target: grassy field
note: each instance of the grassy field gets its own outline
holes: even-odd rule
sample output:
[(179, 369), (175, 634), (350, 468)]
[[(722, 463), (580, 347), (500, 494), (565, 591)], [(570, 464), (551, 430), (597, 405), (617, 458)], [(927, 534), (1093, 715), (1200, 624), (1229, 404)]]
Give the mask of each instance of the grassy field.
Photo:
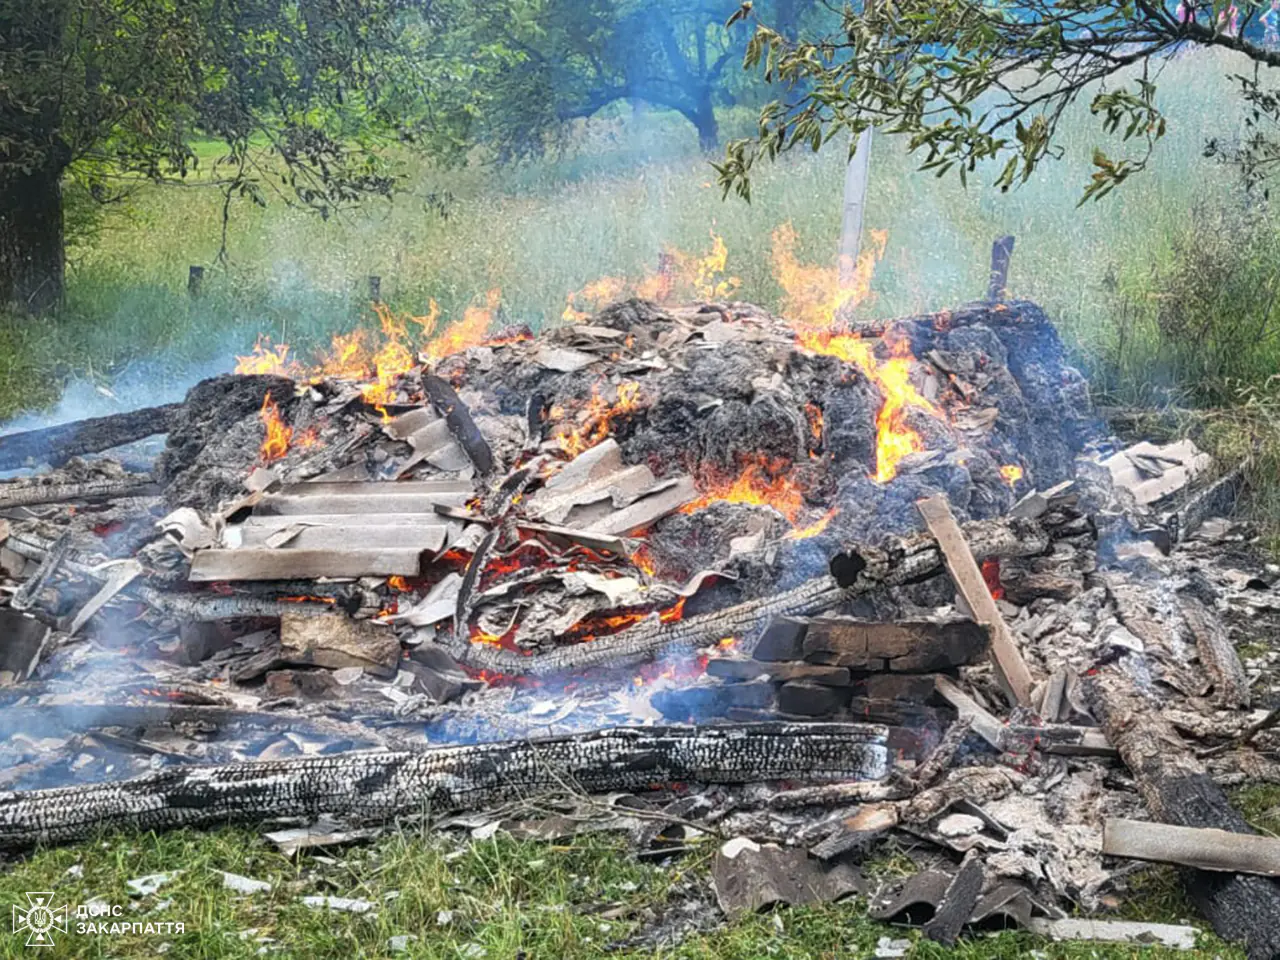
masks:
[[(470, 842), (400, 833), (370, 845), (287, 858), (248, 831), (114, 837), (74, 847), (42, 852), (0, 875), (0, 901), (24, 903), (26, 890), (52, 890), (57, 903), (84, 904), (94, 899), (124, 908), (117, 922), (183, 922), (184, 933), (100, 937), (71, 930), (58, 938), (55, 956), (139, 958), (161, 955), (207, 958), (300, 957), (317, 960), (397, 956), (452, 960), (561, 960), (612, 957), (653, 957), (668, 960), (808, 960), (870, 957), (880, 938), (909, 939), (911, 960), (1011, 960), (1034, 955), (1039, 960), (1165, 960), (1172, 957), (1238, 960), (1244, 954), (1206, 935), (1200, 949), (1190, 954), (1145, 946), (1054, 943), (1013, 931), (965, 940), (949, 951), (907, 930), (873, 923), (858, 902), (781, 910), (718, 923), (708, 878), (714, 847), (666, 863), (642, 863), (605, 838), (581, 838), (557, 844), (516, 841), (504, 834)], [(1143, 898), (1122, 911), (1125, 917), (1173, 922), (1192, 917), (1169, 872), (1157, 872), (1139, 882)], [(366, 914), (320, 909), (303, 903), (304, 896), (360, 899), (373, 906)], [(272, 889), (243, 895), (224, 887), (222, 871), (269, 883)], [(170, 874), (163, 886), (145, 897), (129, 890), (127, 881), (156, 874)], [(29, 956), (23, 937), (0, 936), (0, 958)], [(889, 881), (899, 866), (889, 857), (869, 865), (868, 872)], [(658, 942), (651, 932), (663, 923), (684, 935)]]
[[(558, 317), (570, 292), (603, 275), (643, 275), (666, 246), (703, 252), (713, 229), (726, 239), (729, 273), (741, 279), (740, 297), (776, 306), (780, 294), (770, 267), (771, 232), (787, 221), (799, 231), (802, 258), (831, 263), (839, 228), (843, 156), (839, 147), (759, 169), (752, 204), (721, 198), (689, 125), (664, 113), (599, 121), (581, 132), (570, 155), (517, 167), (441, 171), (403, 157), (405, 191), (393, 203), (377, 202), (325, 223), (274, 198), (265, 209), (244, 201), (232, 205), (226, 268), (215, 263), (221, 236), (221, 195), (200, 180), (184, 187), (139, 187), (125, 203), (106, 208), (72, 247), (67, 307), (39, 323), (10, 317), (0, 322), (0, 416), (50, 400), (69, 376), (82, 375), (106, 384), (131, 362), (160, 357), (160, 374), (178, 382), (227, 365), (261, 331), (305, 349), (361, 319), (368, 274), (381, 275), (383, 295), (395, 308), (424, 313), (429, 297), (439, 301), (447, 319), (493, 288), (501, 288), (504, 317), (537, 325)], [(1004, 196), (975, 178), (968, 189), (918, 173), (897, 140), (882, 137), (876, 144), (866, 226), (889, 233), (866, 313), (892, 315), (954, 305), (984, 291), (990, 241), (1004, 232), (1018, 237), (1010, 289), (1043, 302), (1089, 369), (1097, 389), (1125, 400), (1233, 402), (1239, 380), (1262, 386), (1280, 358), (1269, 320), (1280, 247), (1279, 221), (1266, 209), (1246, 209), (1233, 171), (1201, 157), (1205, 137), (1238, 134), (1241, 110), (1225, 76), (1232, 63), (1212, 52), (1169, 62), (1161, 81), (1171, 129), (1151, 168), (1103, 203), (1076, 208), (1097, 137), (1095, 120), (1082, 109), (1067, 120), (1064, 159), (1044, 166), (1029, 184)], [(183, 292), (190, 263), (211, 268), (205, 300), (191, 305)], [(725, 117), (726, 129), (748, 129), (746, 114)]]

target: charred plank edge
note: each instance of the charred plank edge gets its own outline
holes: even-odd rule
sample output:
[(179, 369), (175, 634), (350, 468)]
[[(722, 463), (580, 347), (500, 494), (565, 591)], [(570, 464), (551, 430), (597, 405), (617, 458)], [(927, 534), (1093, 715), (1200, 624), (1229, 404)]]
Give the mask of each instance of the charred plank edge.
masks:
[(426, 374), (423, 378), (424, 391), (436, 412), (444, 418), (451, 433), (481, 474), (488, 474), (494, 469), (494, 462), (491, 450), (467, 408), (447, 381), (433, 374)]
[(0, 793), (0, 849), (20, 849), (37, 844), (80, 840), (106, 827), (152, 830), (257, 821), (277, 817), (332, 815), (363, 821), (386, 821), (399, 816), (473, 809), (535, 794), (577, 788), (589, 791), (636, 790), (673, 782), (737, 783), (793, 779), (830, 780), (883, 778), (890, 766), (885, 727), (862, 724), (761, 723), (702, 727), (617, 728), (583, 734), (406, 752), (364, 752), (201, 767), (175, 767), (124, 781), (35, 791)]
[(174, 419), (183, 406), (180, 402), (58, 425), (0, 436), (0, 470), (21, 468), (28, 460), (60, 465), (75, 456), (100, 452), (154, 435), (168, 432)]

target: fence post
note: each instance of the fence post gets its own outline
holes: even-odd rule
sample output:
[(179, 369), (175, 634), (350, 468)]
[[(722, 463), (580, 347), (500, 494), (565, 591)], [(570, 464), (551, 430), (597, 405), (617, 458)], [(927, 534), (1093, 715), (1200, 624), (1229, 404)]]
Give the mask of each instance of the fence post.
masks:
[(986, 298), (988, 302), (997, 302), (1003, 300), (1006, 295), (1008, 272), (1015, 241), (1014, 237), (1010, 235), (998, 238), (993, 244), (991, 256), (991, 261), (989, 285)]
[(203, 266), (191, 265), (189, 268), (187, 291), (190, 298), (195, 299), (201, 295), (205, 271)]
[(369, 299), (375, 303), (381, 303), (381, 278), (377, 275), (370, 275), (368, 278), (368, 283)]

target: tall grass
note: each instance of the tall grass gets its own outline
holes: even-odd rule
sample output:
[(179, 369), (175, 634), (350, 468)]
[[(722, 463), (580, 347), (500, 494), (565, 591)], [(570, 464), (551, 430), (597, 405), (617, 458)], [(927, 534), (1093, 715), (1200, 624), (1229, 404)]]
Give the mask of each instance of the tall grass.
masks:
[[(843, 152), (838, 145), (759, 169), (751, 204), (721, 197), (690, 126), (666, 113), (647, 113), (586, 124), (568, 155), (512, 168), (471, 167), (444, 172), (409, 154), (400, 158), (406, 189), (393, 203), (378, 202), (324, 222), (278, 200), (264, 208), (232, 204), (225, 266), (216, 263), (222, 232), (222, 197), (208, 184), (160, 188), (141, 185), (125, 203), (108, 208), (72, 248), (67, 307), (41, 322), (0, 318), (0, 415), (55, 395), (61, 381), (75, 373), (106, 381), (135, 358), (162, 353), (177, 379), (190, 367), (226, 365), (261, 332), (304, 350), (361, 318), (368, 274), (381, 275), (383, 296), (396, 308), (420, 313), (431, 297), (452, 317), (490, 288), (501, 287), (505, 317), (537, 325), (558, 318), (569, 292), (602, 275), (640, 275), (653, 267), (663, 246), (702, 251), (713, 228), (729, 246), (729, 272), (743, 280), (738, 296), (775, 306), (781, 297), (770, 267), (771, 231), (790, 220), (801, 235), (801, 256), (830, 263), (840, 226)], [(968, 187), (919, 173), (897, 139), (876, 140), (866, 224), (890, 235), (866, 311), (885, 315), (939, 308), (974, 298), (984, 290), (990, 241), (1004, 232), (1018, 237), (1010, 289), (1045, 305), (1102, 390), (1127, 401), (1186, 397), (1220, 404), (1242, 379), (1258, 384), (1278, 363), (1270, 307), (1280, 226), (1268, 209), (1245, 210), (1234, 172), (1201, 156), (1205, 137), (1231, 137), (1240, 129), (1241, 107), (1225, 75), (1239, 64), (1212, 51), (1168, 62), (1161, 79), (1161, 98), (1171, 126), (1149, 169), (1102, 202), (1076, 207), (1098, 139), (1098, 121), (1079, 108), (1064, 123), (1064, 158), (1044, 165), (1027, 185), (1003, 195), (976, 178)], [(190, 263), (212, 267), (203, 300), (188, 303), (184, 288)], [(746, 112), (725, 117), (726, 129), (750, 129)], [(434, 204), (447, 197), (443, 218)]]

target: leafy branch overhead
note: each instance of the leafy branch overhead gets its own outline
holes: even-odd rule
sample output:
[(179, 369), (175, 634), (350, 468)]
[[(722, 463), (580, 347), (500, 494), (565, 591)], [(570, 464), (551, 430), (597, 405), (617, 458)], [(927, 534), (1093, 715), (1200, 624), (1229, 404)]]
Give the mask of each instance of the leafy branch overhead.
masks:
[[(717, 167), (721, 187), (750, 199), (750, 170), (761, 157), (772, 159), (801, 145), (816, 150), (843, 130), (856, 134), (869, 126), (905, 137), (910, 151), (921, 156), (921, 168), (966, 180), (983, 163), (996, 167), (995, 184), (1004, 190), (1027, 180), (1042, 161), (1062, 155), (1058, 129), (1066, 110), (1081, 100), (1098, 119), (1101, 135), (1118, 144), (1122, 155), (1114, 156), (1100, 145), (1093, 152), (1094, 173), (1080, 200), (1099, 199), (1145, 165), (1167, 126), (1157, 104), (1157, 81), (1163, 60), (1185, 46), (1221, 47), (1237, 51), (1258, 65), (1280, 66), (1280, 53), (1252, 39), (1266, 5), (1240, 0), (1235, 18), (1222, 2), (1133, 0), (867, 0), (861, 8), (846, 7), (838, 31), (818, 39), (787, 39), (746, 3), (729, 19), (730, 30), (743, 21), (754, 25), (743, 64), (786, 92), (761, 110), (757, 137), (732, 142)], [(1257, 168), (1280, 161), (1280, 153), (1260, 130), (1265, 123), (1280, 120), (1280, 99), (1262, 90), (1256, 78), (1241, 78), (1243, 96), (1254, 108), (1254, 129), (1262, 139), (1243, 160)]]

